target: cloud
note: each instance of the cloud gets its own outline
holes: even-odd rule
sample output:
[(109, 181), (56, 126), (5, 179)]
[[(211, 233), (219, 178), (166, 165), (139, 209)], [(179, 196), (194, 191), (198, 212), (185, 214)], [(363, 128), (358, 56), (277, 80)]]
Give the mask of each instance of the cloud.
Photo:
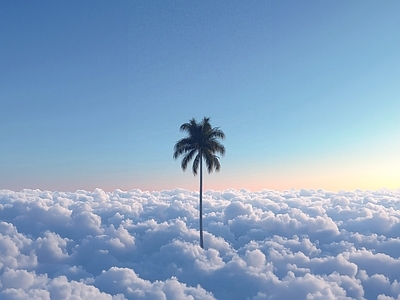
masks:
[(204, 193), (204, 235), (205, 249), (199, 248), (198, 207), (198, 193), (180, 189), (156, 192), (138, 190), (106, 192), (98, 188), (92, 192), (79, 190), (74, 193), (27, 190), (16, 192), (5, 190), (0, 191), (0, 299), (255, 299), (400, 299), (400, 191), (345, 191), (334, 193), (322, 190), (290, 190), (282, 192), (267, 190), (252, 192), (245, 190), (208, 191)]

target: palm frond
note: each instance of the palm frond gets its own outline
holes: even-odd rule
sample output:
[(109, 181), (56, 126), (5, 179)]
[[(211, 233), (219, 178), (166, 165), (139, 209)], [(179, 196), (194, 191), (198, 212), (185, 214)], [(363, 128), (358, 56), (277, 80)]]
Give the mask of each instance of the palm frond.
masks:
[(192, 169), (192, 171), (195, 176), (197, 175), (197, 171), (199, 167), (201, 157), (200, 153), (198, 153), (195, 158), (193, 162)]
[(187, 153), (184, 157), (181, 163), (181, 168), (182, 166), (183, 171), (185, 171), (189, 162), (194, 158), (192, 157), (196, 154), (197, 150), (195, 149), (193, 149)]
[(212, 129), (209, 135), (210, 135), (210, 137), (214, 138), (225, 139), (225, 135), (223, 131), (218, 128), (220, 127), (216, 127)]
[(219, 157), (215, 155), (210, 151), (206, 151), (204, 154), (204, 157), (208, 173), (210, 173), (214, 170), (218, 172), (219, 170), (220, 172), (220, 166)]
[(199, 125), (196, 120), (195, 118), (191, 118), (188, 123), (185, 123), (181, 125), (180, 129), (181, 131), (185, 131), (191, 136), (192, 136), (194, 132)]
[(213, 153), (218, 153), (222, 155), (222, 156), (225, 155), (225, 147), (218, 141), (214, 139), (210, 140), (209, 140), (207, 144), (207, 149), (209, 150)]
[(184, 138), (175, 143), (174, 152), (173, 156), (175, 160), (176, 159), (181, 155), (193, 149), (193, 143), (191, 138)]

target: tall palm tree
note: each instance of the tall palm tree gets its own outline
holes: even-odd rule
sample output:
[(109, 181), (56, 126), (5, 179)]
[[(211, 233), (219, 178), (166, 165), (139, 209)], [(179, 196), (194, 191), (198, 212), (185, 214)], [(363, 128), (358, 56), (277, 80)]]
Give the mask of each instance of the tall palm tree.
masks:
[(193, 159), (192, 171), (194, 175), (197, 175), (198, 169), (200, 169), (200, 191), (199, 196), (200, 200), (199, 204), (200, 224), (200, 245), (203, 249), (203, 226), (202, 217), (203, 213), (202, 208), (202, 170), (203, 158), (205, 162), (209, 174), (214, 170), (219, 171), (220, 167), (219, 157), (215, 154), (225, 155), (225, 147), (217, 140), (226, 138), (224, 132), (217, 127), (212, 127), (207, 117), (204, 117), (202, 121), (198, 124), (194, 118), (189, 120), (189, 122), (181, 125), (180, 130), (187, 133), (187, 137), (181, 139), (175, 143), (173, 156), (176, 160), (179, 156), (184, 155), (181, 164), (183, 171), (185, 171), (189, 162)]

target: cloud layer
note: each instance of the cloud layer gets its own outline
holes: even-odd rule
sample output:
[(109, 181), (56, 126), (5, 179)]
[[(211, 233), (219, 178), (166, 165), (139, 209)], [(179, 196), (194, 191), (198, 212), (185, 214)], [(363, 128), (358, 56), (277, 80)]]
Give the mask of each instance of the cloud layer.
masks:
[(0, 190), (0, 299), (254, 299), (400, 299), (400, 191), (359, 191), (334, 193), (322, 190), (292, 190), (281, 192), (267, 190), (252, 192), (245, 190), (207, 191), (204, 195), (204, 250), (198, 246), (198, 193), (180, 189), (158, 192), (134, 190), (126, 192), (119, 190), (109, 193), (97, 188), (94, 192), (80, 191), (72, 193), (27, 190), (17, 192)]

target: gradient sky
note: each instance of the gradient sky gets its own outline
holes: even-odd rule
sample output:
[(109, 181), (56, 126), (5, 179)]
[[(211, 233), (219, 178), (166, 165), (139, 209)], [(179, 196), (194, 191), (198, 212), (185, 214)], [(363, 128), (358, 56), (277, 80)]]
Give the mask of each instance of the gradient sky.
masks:
[(400, 188), (400, 1), (210, 1), (49, 1), (0, 1), (0, 120), (2, 136), (0, 140), (0, 189), (20, 190), (24, 188), (70, 191), (99, 188), (106, 190), (123, 189), (159, 190), (177, 188), (198, 189), (198, 179), (190, 171), (182, 172), (180, 162), (172, 159), (174, 143), (181, 138), (180, 125), (192, 118), (210, 117), (212, 126), (218, 126), (225, 132), (227, 153), (221, 160), (221, 172), (205, 176), (204, 189), (285, 189), (296, 188), (338, 190)]

